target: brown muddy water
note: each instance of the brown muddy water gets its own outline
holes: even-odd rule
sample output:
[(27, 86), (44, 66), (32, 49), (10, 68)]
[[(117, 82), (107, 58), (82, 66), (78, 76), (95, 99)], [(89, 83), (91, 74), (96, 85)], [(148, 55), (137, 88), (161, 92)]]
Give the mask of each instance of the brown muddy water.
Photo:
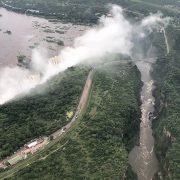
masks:
[(152, 124), (152, 120), (151, 116), (154, 111), (154, 104), (155, 100), (152, 94), (153, 88), (154, 88), (153, 83), (153, 81), (150, 73), (151, 71), (151, 62), (140, 61), (136, 63), (136, 64), (141, 73), (141, 79), (144, 84), (142, 88), (141, 95), (141, 99), (142, 103), (141, 108), (141, 116), (140, 133), (139, 146), (135, 146), (132, 150), (129, 155), (129, 163), (131, 166), (133, 170), (137, 175), (138, 176), (138, 180), (152, 180), (153, 177), (156, 172), (158, 172), (159, 168), (158, 162), (156, 156), (154, 152), (154, 138), (152, 134), (152, 130), (151, 126)]
[(17, 56), (22, 54), (31, 57), (32, 49), (38, 47), (46, 49), (47, 53), (47, 56), (51, 57), (58, 54), (58, 53), (63, 47), (62, 45), (58, 45), (59, 40), (62, 40), (64, 42), (64, 46), (71, 46), (73, 41), (75, 37), (79, 36), (90, 27), (79, 25), (73, 25), (69, 23), (65, 24), (60, 22), (51, 22), (46, 19), (30, 16), (23, 14), (19, 14), (14, 12), (8, 11), (4, 8), (0, 8), (0, 67), (9, 65), (13, 65), (17, 63)]

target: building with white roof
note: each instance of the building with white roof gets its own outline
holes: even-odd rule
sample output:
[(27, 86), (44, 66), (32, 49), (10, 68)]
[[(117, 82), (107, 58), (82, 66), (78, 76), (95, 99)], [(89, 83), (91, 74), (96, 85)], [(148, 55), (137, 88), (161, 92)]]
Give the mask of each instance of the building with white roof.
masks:
[(28, 148), (31, 148), (37, 145), (39, 143), (36, 141), (33, 142), (27, 145)]

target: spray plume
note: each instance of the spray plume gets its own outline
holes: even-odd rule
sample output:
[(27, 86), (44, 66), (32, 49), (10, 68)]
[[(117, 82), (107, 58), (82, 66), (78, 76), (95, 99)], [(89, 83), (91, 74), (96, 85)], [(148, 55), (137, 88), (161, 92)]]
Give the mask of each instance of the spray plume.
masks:
[(49, 78), (58, 73), (65, 70), (69, 67), (85, 62), (88, 60), (97, 59), (102, 57), (108, 54), (122, 54), (127, 55), (132, 57), (132, 53), (135, 45), (134, 36), (140, 39), (145, 37), (154, 29), (158, 29), (168, 24), (169, 18), (162, 18), (162, 14), (158, 13), (156, 14), (152, 14), (141, 21), (141, 22), (132, 24), (124, 17), (122, 8), (116, 5), (113, 5), (110, 11), (110, 16), (106, 17), (106, 16), (101, 17), (99, 21), (99, 25), (93, 28), (88, 31), (82, 36), (75, 39), (73, 47), (67, 47), (62, 50), (59, 55), (60, 62), (57, 64), (50, 63), (48, 59), (42, 56), (38, 50), (34, 50), (32, 54), (31, 70), (23, 69), (19, 67), (6, 67), (1, 69), (0, 76), (0, 104), (3, 104), (12, 99), (16, 96), (23, 93), (27, 93), (31, 89), (35, 87), (39, 84), (46, 82)]

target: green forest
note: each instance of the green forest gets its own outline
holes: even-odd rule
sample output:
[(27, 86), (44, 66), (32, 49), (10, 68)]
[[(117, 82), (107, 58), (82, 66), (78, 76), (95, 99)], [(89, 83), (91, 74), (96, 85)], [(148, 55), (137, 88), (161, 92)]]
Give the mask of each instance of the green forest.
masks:
[(128, 152), (134, 145), (135, 141), (134, 137), (137, 136), (139, 129), (140, 112), (139, 107), (139, 93), (141, 86), (141, 82), (139, 79), (139, 73), (136, 67), (131, 64), (115, 63), (105, 65), (96, 69), (93, 80), (92, 90), (90, 95), (90, 99), (87, 110), (81, 119), (77, 123), (72, 130), (53, 146), (49, 149), (40, 155), (39, 160), (38, 160), (29, 166), (19, 171), (12, 177), (8, 179), (69, 179), (122, 179), (125, 175), (127, 170)]
[(162, 172), (162, 174), (165, 180), (167, 179), (180, 180), (180, 45), (179, 47), (180, 41), (180, 31), (170, 25), (167, 30), (168, 39), (170, 47), (170, 53), (167, 55), (161, 54), (158, 59), (156, 64), (154, 65), (154, 69), (153, 76), (156, 82), (157, 87), (154, 93), (156, 98), (156, 108), (157, 118), (154, 122), (153, 126), (154, 130), (154, 133), (156, 140), (155, 150), (160, 161)]
[(68, 69), (65, 73), (61, 73), (57, 75), (50, 80), (45, 84), (39, 86), (31, 91), (30, 95), (24, 97), (20, 97), (13, 101), (0, 106), (0, 145), (0, 159), (12, 154), (18, 149), (30, 140), (31, 140), (40, 136), (48, 135), (65, 125), (67, 122), (66, 113), (69, 111), (75, 111), (79, 101), (84, 85), (87, 76), (90, 68), (84, 67), (76, 67)]

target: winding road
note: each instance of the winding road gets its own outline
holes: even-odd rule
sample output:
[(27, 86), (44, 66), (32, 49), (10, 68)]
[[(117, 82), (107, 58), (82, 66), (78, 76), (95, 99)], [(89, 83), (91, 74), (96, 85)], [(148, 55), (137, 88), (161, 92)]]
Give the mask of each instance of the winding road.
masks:
[(55, 139), (63, 134), (69, 129), (70, 129), (72, 125), (76, 120), (84, 109), (85, 108), (88, 101), (89, 95), (91, 88), (92, 83), (92, 79), (93, 71), (95, 70), (92, 70), (90, 71), (85, 84), (80, 100), (76, 111), (74, 114), (74, 115), (71, 121), (66, 125), (52, 134), (53, 139)]

